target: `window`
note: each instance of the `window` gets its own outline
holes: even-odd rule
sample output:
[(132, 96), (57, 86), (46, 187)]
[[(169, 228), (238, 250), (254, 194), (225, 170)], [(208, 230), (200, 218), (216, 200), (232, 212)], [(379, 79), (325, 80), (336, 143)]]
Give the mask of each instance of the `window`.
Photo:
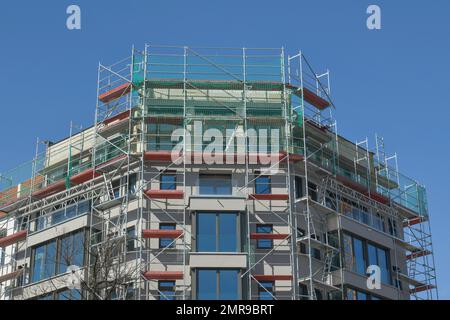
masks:
[(381, 270), (381, 281), (386, 284), (391, 284), (391, 278), (389, 266), (389, 251), (379, 247), (367, 241), (348, 235), (344, 235), (344, 246), (346, 265), (348, 269), (350, 266), (348, 259), (352, 259), (351, 268), (352, 270), (362, 275), (366, 275), (366, 270), (369, 265), (377, 265)]
[(238, 221), (236, 213), (197, 213), (197, 220), (196, 231), (197, 249), (198, 252), (235, 252), (239, 251), (238, 246)]
[(81, 267), (84, 263), (84, 249), (85, 241), (84, 236), (85, 236), (84, 232), (76, 232), (78, 233), (71, 234), (60, 239), (60, 247), (58, 251), (58, 255), (59, 267), (57, 271), (59, 273), (64, 273), (67, 271), (67, 267), (73, 265)]
[(346, 294), (347, 300), (379, 300), (381, 299), (377, 296), (358, 290), (351, 288), (346, 288)]
[(127, 251), (134, 251), (135, 249), (135, 244), (136, 236), (135, 227), (133, 226), (128, 228), (127, 229), (127, 242), (126, 247), (127, 245)]
[(258, 194), (270, 194), (271, 192), (271, 177), (269, 176), (258, 176), (255, 180), (255, 193)]
[(120, 179), (116, 179), (118, 180), (114, 180), (111, 185), (112, 186), (112, 190), (111, 191), (114, 198), (115, 199), (120, 197), (121, 189)]
[(272, 300), (274, 299), (273, 292), (274, 283), (270, 281), (261, 281), (258, 286), (258, 292), (259, 300)]
[(199, 181), (200, 195), (232, 195), (232, 179), (231, 175), (221, 174), (200, 174)]
[(61, 291), (56, 294), (56, 300), (81, 300), (81, 293), (79, 290), (75, 289), (70, 289), (62, 291)]
[(160, 190), (176, 190), (176, 177), (175, 173), (162, 173), (160, 177)]
[(135, 173), (130, 175), (129, 174), (128, 181), (128, 190), (129, 194), (135, 194), (136, 190), (137, 180), (137, 174)]
[(198, 300), (236, 300), (240, 298), (239, 289), (239, 271), (231, 269), (197, 269), (197, 275), (196, 288), (197, 290), (196, 295)]
[(323, 300), (323, 296), (322, 291), (316, 288), (314, 289), (316, 300)]
[(308, 183), (308, 187), (309, 197), (314, 201), (318, 201), (318, 198), (317, 185), (313, 183), (309, 182)]
[[(257, 240), (257, 248), (260, 249), (272, 249), (273, 247), (273, 240), (271, 239), (259, 239), (261, 240)], [(273, 225), (265, 224), (263, 225), (261, 224), (256, 226), (256, 232), (258, 233), (269, 234), (273, 233)]]
[[(175, 242), (174, 239), (170, 238), (160, 238), (159, 241), (159, 248), (163, 249), (164, 248), (172, 248), (175, 246)], [(176, 224), (172, 223), (160, 223), (159, 228), (161, 230), (175, 230), (176, 228)]]
[(172, 142), (171, 137), (172, 133), (177, 129), (180, 128), (180, 125), (167, 123), (152, 123), (148, 125), (148, 150), (157, 151), (171, 151), (175, 146), (177, 142)]
[(57, 224), (59, 224), (76, 217), (89, 213), (91, 208), (90, 201), (85, 201), (64, 207), (60, 206), (60, 209), (51, 213), (46, 214), (43, 212), (39, 213), (35, 223), (31, 225), (30, 231), (37, 232)]
[(388, 225), (389, 233), (395, 237), (398, 237), (397, 226), (397, 224), (395, 220), (390, 218), (388, 218)]
[(160, 291), (160, 295), (159, 299), (162, 300), (175, 300), (175, 281), (158, 281), (158, 290)]
[(308, 288), (307, 285), (303, 284), (299, 284), (299, 288), (300, 300), (309, 300)]
[(365, 259), (363, 241), (357, 238), (353, 238), (354, 261), (353, 270), (354, 271), (362, 275), (366, 275), (366, 263)]
[(5, 248), (0, 247), (0, 267), (5, 265), (6, 253)]
[(67, 267), (71, 265), (82, 266), (84, 265), (84, 253), (85, 235), (84, 231), (80, 231), (65, 236), (59, 239), (54, 240), (42, 245), (36, 247), (32, 249), (32, 269), (31, 282), (36, 282), (56, 275), (67, 271)]
[(303, 187), (303, 180), (301, 177), (297, 176), (296, 175), (294, 180), (295, 190), (295, 196), (298, 200), (298, 198), (302, 198), (304, 196)]
[(36, 247), (33, 251), (33, 261), (32, 282), (36, 282), (50, 277), (55, 275), (56, 257), (56, 241), (54, 240), (43, 245)]

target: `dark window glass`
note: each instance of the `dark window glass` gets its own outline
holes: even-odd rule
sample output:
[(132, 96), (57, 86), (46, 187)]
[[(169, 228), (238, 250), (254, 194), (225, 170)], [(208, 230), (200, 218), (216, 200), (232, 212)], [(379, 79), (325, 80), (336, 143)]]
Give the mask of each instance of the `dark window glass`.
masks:
[(303, 179), (301, 177), (297, 176), (295, 178), (295, 196), (298, 200), (298, 198), (302, 198), (304, 196), (303, 187)]
[(315, 294), (316, 298), (316, 300), (323, 300), (323, 298), (322, 291), (316, 288), (317, 289), (314, 289)]
[(137, 178), (137, 174), (130, 174), (128, 178), (128, 191), (130, 194), (134, 194), (136, 192)]
[(127, 245), (127, 251), (134, 251), (135, 249), (135, 242), (136, 238), (135, 227), (133, 226), (128, 228), (127, 229), (127, 242), (126, 247)]
[(310, 198), (314, 201), (318, 201), (317, 186), (316, 184), (309, 182), (308, 183), (308, 190)]
[(299, 290), (300, 296), (300, 300), (309, 300), (308, 288), (307, 285), (303, 284), (299, 284)]

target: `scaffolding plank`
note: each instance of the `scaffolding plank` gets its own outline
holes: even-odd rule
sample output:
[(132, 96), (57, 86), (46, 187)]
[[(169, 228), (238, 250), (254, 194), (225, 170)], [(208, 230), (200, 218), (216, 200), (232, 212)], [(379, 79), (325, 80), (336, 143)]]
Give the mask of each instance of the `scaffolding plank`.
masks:
[(3, 282), (15, 279), (21, 275), (23, 273), (23, 269), (21, 269), (10, 273), (0, 276), (0, 283), (4, 283)]
[(184, 276), (182, 271), (147, 271), (143, 274), (146, 279), (151, 280), (182, 280)]
[(289, 281), (293, 279), (292, 275), (253, 275), (253, 278), (258, 281)]
[(61, 181), (51, 184), (48, 186), (32, 193), (32, 197), (39, 198), (45, 198), (45, 197), (53, 195), (66, 189), (66, 184), (65, 180), (61, 180)]
[(421, 216), (419, 217), (415, 217), (411, 219), (409, 219), (403, 222), (403, 227), (406, 227), (415, 225), (421, 223), (426, 220), (425, 217)]
[(74, 185), (82, 184), (83, 183), (91, 180), (102, 175), (99, 173), (94, 171), (94, 169), (89, 169), (71, 177), (70, 180)]
[(104, 125), (109, 125), (115, 122), (117, 122), (125, 120), (129, 118), (131, 113), (130, 114), (130, 110), (128, 110), (123, 112), (122, 112), (112, 117), (108, 118), (105, 120), (103, 122)]
[(251, 239), (259, 240), (260, 239), (282, 240), (283, 240), (289, 237), (291, 235), (287, 234), (282, 234), (264, 233), (251, 233), (250, 236)]
[(99, 96), (99, 100), (103, 102), (103, 103), (107, 103), (115, 100), (119, 98), (123, 95), (128, 94), (131, 90), (131, 84), (129, 83), (125, 83), (108, 91), (100, 95)]
[(409, 253), (406, 257), (407, 260), (410, 260), (421, 257), (428, 255), (430, 255), (432, 252), (428, 250), (423, 250), (415, 252), (414, 252), (410, 254)]
[(289, 199), (289, 195), (287, 194), (250, 194), (249, 196), (249, 200), (287, 200)]
[(182, 234), (183, 236), (183, 231), (181, 230), (171, 230), (151, 229), (146, 229), (142, 231), (142, 234), (143, 238), (167, 238), (174, 239), (179, 238)]
[(436, 287), (433, 285), (422, 285), (424, 286), (417, 287), (409, 290), (410, 294), (413, 294), (425, 291), (434, 289)]
[(22, 240), (26, 239), (27, 235), (27, 230), (23, 230), (18, 232), (2, 238), (0, 240), (0, 247), (6, 247), (18, 242), (22, 241)]
[(172, 152), (170, 151), (148, 151), (144, 153), (144, 159), (148, 161), (155, 161), (168, 162), (172, 161)]
[(183, 199), (184, 197), (184, 192), (180, 190), (147, 190), (144, 192), (149, 198), (156, 199)]

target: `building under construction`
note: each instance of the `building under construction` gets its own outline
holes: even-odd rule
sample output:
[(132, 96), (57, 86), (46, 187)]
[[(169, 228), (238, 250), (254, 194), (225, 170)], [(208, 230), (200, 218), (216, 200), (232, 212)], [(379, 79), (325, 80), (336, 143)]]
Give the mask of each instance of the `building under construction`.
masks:
[[(430, 225), (425, 187), (399, 172), (396, 157), (386, 155), (383, 139), (377, 136), (372, 150), (367, 139), (352, 142), (339, 135), (333, 115), (335, 108), (331, 98), (329, 72), (316, 73), (301, 51), (290, 54), (282, 48), (200, 48), (145, 45), (143, 51), (133, 48), (130, 56), (112, 65), (99, 65), (97, 102), (94, 126), (84, 129), (71, 125), (69, 137), (57, 142), (37, 142), (35, 154), (31, 161), (0, 175), (0, 299), (129, 299), (144, 300), (167, 299), (268, 299), (317, 300), (434, 299), (438, 298)], [(213, 149), (213, 162), (201, 155), (211, 150), (211, 137), (203, 133), (210, 128), (222, 148)], [(378, 289), (367, 285), (373, 265), (381, 284)], [(263, 148), (260, 140), (268, 141)]]

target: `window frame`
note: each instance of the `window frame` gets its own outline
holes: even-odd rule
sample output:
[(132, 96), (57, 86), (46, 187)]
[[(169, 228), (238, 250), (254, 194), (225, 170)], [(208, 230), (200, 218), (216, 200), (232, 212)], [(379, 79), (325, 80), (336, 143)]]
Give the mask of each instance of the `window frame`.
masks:
[[(211, 252), (222, 253), (227, 252), (236, 253), (241, 252), (241, 245), (242, 241), (241, 236), (241, 216), (239, 212), (220, 212), (222, 211), (212, 212), (201, 211), (196, 213), (195, 220), (195, 233), (196, 237), (195, 242), (195, 248), (196, 252)], [(214, 216), (214, 233), (215, 231), (214, 240), (214, 250), (212, 251), (199, 250), (199, 243), (203, 248), (207, 246), (205, 246), (200, 244), (200, 239), (202, 236), (200, 233), (200, 223), (199, 221), (202, 216), (206, 216), (209, 215)], [(234, 233), (235, 239), (235, 248), (231, 251), (222, 249), (222, 247), (224, 235), (221, 235), (221, 217), (227, 215), (234, 216), (235, 220), (235, 229)]]
[[(198, 178), (198, 194), (201, 196), (233, 196), (233, 175), (230, 173), (199, 173)], [(224, 187), (221, 183), (218, 187), (218, 185), (211, 186), (207, 186), (209, 188), (212, 188), (212, 192), (204, 193), (201, 189), (207, 187), (202, 185), (202, 178), (209, 178), (218, 177), (227, 177), (227, 187), (229, 187), (229, 193), (220, 193), (216, 190), (220, 187)]]
[[(273, 241), (273, 239), (258, 239), (257, 242), (257, 249), (268, 250), (272, 250), (274, 246)], [(257, 224), (256, 227), (256, 233), (269, 234), (273, 234), (273, 224)], [(270, 228), (270, 232), (260, 232), (258, 229), (261, 228)], [(262, 243), (269, 243), (270, 245), (268, 246), (262, 245)]]
[[(175, 248), (175, 239), (169, 238), (159, 238), (159, 240), (158, 245), (159, 249), (171, 249)], [(176, 223), (159, 223), (159, 230), (176, 230)], [(168, 244), (166, 245), (163, 244), (166, 240)]]

